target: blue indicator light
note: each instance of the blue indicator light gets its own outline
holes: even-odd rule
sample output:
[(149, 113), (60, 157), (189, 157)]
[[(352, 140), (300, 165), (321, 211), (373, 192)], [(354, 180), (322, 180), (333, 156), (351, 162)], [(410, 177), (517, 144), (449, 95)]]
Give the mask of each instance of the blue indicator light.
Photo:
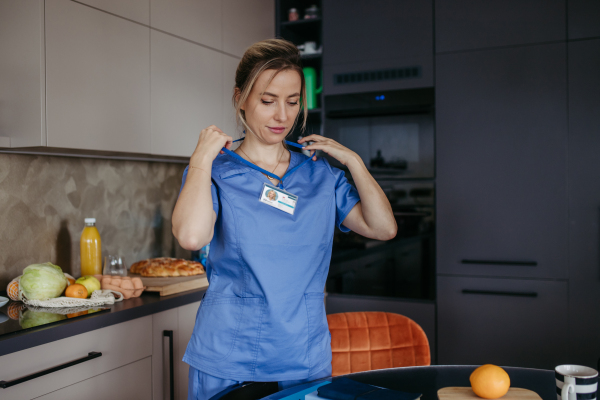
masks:
[(383, 95), (378, 95), (380, 96), (375, 96), (375, 100), (377, 101), (384, 100), (385, 98), (385, 96)]

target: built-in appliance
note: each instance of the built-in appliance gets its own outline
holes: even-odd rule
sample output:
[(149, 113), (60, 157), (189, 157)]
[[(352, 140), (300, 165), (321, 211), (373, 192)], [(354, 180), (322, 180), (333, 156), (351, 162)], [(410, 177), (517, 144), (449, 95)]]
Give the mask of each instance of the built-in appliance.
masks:
[[(435, 209), (433, 88), (325, 96), (325, 135), (335, 140), (354, 151), (359, 155), (390, 201), (399, 231), (394, 239), (386, 241), (368, 239), (353, 232), (345, 233), (336, 230), (326, 292), (332, 295), (374, 296), (380, 298), (411, 299), (431, 301), (435, 299)], [(327, 157), (331, 164), (340, 168), (346, 168), (333, 158)], [(347, 173), (347, 177), (352, 180), (351, 174)]]

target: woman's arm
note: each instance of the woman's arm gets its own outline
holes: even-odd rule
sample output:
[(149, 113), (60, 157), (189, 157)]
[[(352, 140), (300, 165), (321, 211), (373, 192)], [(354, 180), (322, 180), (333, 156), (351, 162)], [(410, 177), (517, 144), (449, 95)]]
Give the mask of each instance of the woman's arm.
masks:
[(188, 250), (198, 250), (207, 244), (212, 240), (216, 215), (213, 209), (213, 204), (211, 192), (211, 177), (212, 163), (223, 147), (230, 148), (233, 139), (213, 125), (201, 131), (197, 146), (191, 158), (186, 180), (175, 206), (172, 217), (172, 231), (181, 246)]
[(361, 235), (369, 238), (381, 240), (389, 240), (396, 236), (397, 226), (391, 206), (384, 192), (369, 172), (360, 157), (354, 152), (331, 139), (318, 135), (310, 135), (300, 139), (299, 143), (314, 141), (311, 145), (306, 146), (305, 149), (310, 150), (317, 149), (325, 152), (347, 166), (351, 174), (360, 197), (360, 201), (354, 206), (343, 222), (344, 226)]

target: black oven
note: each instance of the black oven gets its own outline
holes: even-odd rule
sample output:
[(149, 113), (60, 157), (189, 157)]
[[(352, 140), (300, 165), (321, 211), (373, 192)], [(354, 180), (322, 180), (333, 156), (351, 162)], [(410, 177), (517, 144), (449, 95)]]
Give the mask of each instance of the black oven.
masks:
[[(435, 228), (434, 139), (433, 88), (421, 89), (325, 96), (325, 135), (358, 153), (389, 199), (398, 227), (397, 237), (389, 241), (380, 241), (368, 239), (352, 232), (344, 233), (336, 230), (329, 274), (326, 287), (327, 293), (394, 298), (433, 300), (435, 296)], [(331, 164), (340, 168), (346, 168), (332, 158), (327, 157)], [(345, 174), (351, 180), (350, 173)]]
[(394, 239), (386, 241), (368, 239), (353, 232), (343, 233), (337, 229), (334, 235), (332, 258), (325, 291), (331, 293), (417, 299), (435, 299), (435, 273), (434, 260), (435, 242), (434, 183), (429, 181), (421, 181), (399, 182), (395, 180), (382, 180), (378, 182), (390, 200), (398, 228), (398, 233)]

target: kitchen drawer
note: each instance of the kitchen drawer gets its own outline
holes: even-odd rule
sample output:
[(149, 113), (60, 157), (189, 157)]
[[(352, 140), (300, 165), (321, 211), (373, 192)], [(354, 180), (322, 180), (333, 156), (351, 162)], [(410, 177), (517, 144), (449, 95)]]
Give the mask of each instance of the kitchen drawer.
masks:
[(0, 357), (0, 380), (9, 381), (87, 356), (89, 352), (101, 352), (102, 356), (34, 379), (5, 389), (0, 389), (0, 398), (9, 398), (13, 400), (34, 398), (54, 391), (136, 361), (152, 355), (152, 316), (147, 316), (67, 338)]
[(568, 296), (568, 285), (567, 281), (504, 279), (438, 276), (437, 282), (438, 354), (438, 362), (443, 365), (457, 364), (476, 365), (489, 363), (499, 365), (551, 369), (555, 366), (567, 362)]
[(138, 361), (85, 380), (46, 395), (36, 398), (36, 400), (59, 400), (68, 399), (103, 400), (110, 399), (151, 400), (151, 356)]

